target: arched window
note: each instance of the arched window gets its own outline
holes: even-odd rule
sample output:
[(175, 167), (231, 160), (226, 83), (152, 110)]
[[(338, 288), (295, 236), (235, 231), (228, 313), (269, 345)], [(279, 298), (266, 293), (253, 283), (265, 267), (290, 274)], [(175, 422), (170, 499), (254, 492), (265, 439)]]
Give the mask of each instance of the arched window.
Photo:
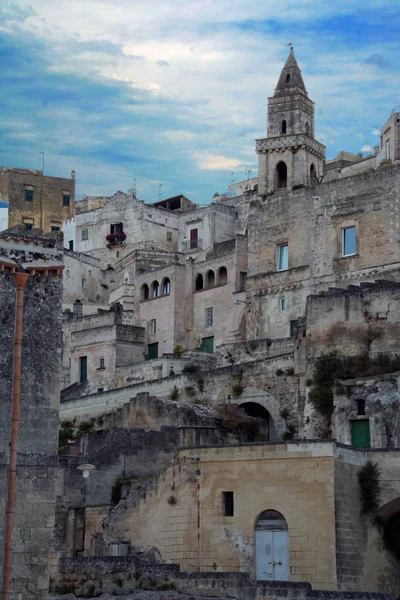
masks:
[(220, 267), (219, 271), (218, 272), (218, 283), (219, 285), (223, 285), (227, 284), (227, 271), (226, 267)]
[(310, 183), (311, 185), (315, 185), (318, 182), (317, 177), (316, 169), (314, 163), (312, 163), (310, 167)]
[(282, 134), (286, 134), (287, 127), (286, 120), (282, 120), (281, 127), (281, 132)]
[(141, 287), (141, 300), (148, 300), (149, 298), (149, 288), (147, 284), (143, 284)]
[(154, 298), (159, 297), (160, 293), (160, 287), (158, 281), (154, 281), (151, 286), (152, 298)]
[(266, 510), (259, 516), (256, 522), (255, 529), (257, 531), (288, 531), (287, 523), (285, 519), (282, 514), (277, 511), (273, 510)]
[(289, 83), (290, 81), (290, 74), (287, 74), (286, 77), (286, 83)]
[(287, 186), (287, 168), (286, 164), (282, 161), (280, 161), (276, 166), (276, 187), (277, 189), (286, 188)]
[(202, 274), (198, 274), (196, 277), (195, 282), (195, 290), (198, 291), (203, 289), (204, 285), (203, 280), (203, 276)]
[(170, 294), (171, 286), (169, 278), (165, 278), (162, 283), (162, 293), (163, 295), (167, 295)]
[(207, 288), (214, 287), (215, 285), (215, 276), (214, 271), (210, 270), (209, 270), (206, 275), (206, 286)]

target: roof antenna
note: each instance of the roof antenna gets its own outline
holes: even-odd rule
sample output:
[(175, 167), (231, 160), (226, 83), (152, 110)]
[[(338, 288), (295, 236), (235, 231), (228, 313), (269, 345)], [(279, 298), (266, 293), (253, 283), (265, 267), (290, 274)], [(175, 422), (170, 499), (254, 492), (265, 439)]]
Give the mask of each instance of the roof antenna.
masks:
[(292, 40), (290, 40), (290, 42), (286, 45), (290, 47), (290, 51), (292, 52), (294, 50)]
[(39, 152), (39, 155), (42, 155), (42, 170), (44, 174), (45, 159), (45, 156), (44, 151)]

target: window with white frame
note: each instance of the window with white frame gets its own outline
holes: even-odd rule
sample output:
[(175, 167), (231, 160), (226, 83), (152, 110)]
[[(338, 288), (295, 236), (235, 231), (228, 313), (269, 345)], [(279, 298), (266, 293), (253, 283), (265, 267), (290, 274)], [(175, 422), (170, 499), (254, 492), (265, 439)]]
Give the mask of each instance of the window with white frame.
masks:
[(86, 229), (82, 230), (82, 241), (88, 240), (88, 231), (89, 230)]
[(350, 256), (356, 254), (356, 229), (355, 225), (350, 227), (342, 228), (342, 256)]
[(150, 331), (151, 335), (155, 335), (156, 333), (156, 319), (152, 319), (150, 322)]
[(82, 288), (86, 288), (86, 280), (84, 277), (81, 282), (81, 286)]
[(280, 271), (287, 270), (288, 268), (288, 244), (283, 244), (279, 246), (278, 245), (277, 254), (277, 270)]
[(286, 299), (285, 297), (281, 297), (280, 300), (280, 310), (281, 312), (285, 312), (286, 310)]
[(213, 309), (212, 307), (210, 308), (206, 308), (205, 311), (205, 326), (206, 328), (214, 326), (213, 325)]
[(105, 358), (103, 357), (101, 357), (99, 363), (99, 367), (100, 369), (104, 369), (105, 367)]

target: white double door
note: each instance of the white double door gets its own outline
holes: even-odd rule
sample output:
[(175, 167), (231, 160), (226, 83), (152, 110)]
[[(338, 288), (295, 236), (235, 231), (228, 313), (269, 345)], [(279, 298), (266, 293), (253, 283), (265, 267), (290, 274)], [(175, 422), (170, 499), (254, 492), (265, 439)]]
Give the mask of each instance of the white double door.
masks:
[(255, 531), (256, 551), (256, 580), (282, 581), (289, 581), (289, 563), (288, 540), (288, 531)]

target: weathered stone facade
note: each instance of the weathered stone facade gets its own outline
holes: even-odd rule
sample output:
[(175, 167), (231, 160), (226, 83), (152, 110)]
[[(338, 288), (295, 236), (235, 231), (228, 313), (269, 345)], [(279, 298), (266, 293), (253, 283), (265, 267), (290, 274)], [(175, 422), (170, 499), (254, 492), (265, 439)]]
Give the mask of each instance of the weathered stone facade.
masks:
[(47, 598), (49, 575), (49, 553), (54, 527), (55, 505), (55, 484), (58, 468), (57, 447), (61, 354), (61, 316), (62, 282), (60, 275), (62, 268), (62, 241), (3, 233), (0, 237), (0, 312), (1, 318), (0, 341), (0, 511), (0, 560), (3, 565), (4, 553), (4, 516), (8, 486), (9, 453), (11, 418), (16, 298), (15, 270), (30, 274), (24, 292), (22, 348), (21, 408), (19, 426), (17, 468), (16, 507), (14, 515), (11, 584), (11, 600), (38, 600)]

